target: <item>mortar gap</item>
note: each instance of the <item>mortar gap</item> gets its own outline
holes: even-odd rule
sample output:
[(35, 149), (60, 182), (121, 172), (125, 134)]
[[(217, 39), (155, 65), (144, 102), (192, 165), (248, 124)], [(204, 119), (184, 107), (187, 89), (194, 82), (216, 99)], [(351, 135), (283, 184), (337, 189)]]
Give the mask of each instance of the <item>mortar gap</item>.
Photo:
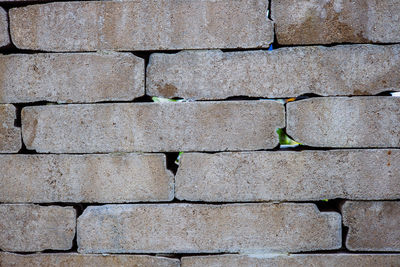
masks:
[(302, 94), (297, 97), (296, 97), (295, 101), (307, 99), (312, 98), (322, 97), (323, 96), (313, 93), (304, 93), (306, 94)]
[(399, 92), (400, 90), (399, 91), (391, 90), (385, 90), (387, 91), (383, 91), (375, 95), (376, 96), (392, 96), (391, 92), (392, 93)]
[(337, 213), (341, 214), (341, 211), (340, 207), (341, 205), (344, 201), (344, 199), (340, 198), (336, 198), (332, 199), (327, 199), (324, 201), (322, 200), (313, 202), (317, 207), (320, 212), (337, 212)]
[(22, 128), (20, 127), (22, 127), (21, 112), (23, 107), (20, 105), (13, 105), (15, 106), (16, 116), (15, 120), (14, 121), (14, 127)]
[(275, 50), (283, 47), (285, 46), (280, 45), (278, 42), (278, 40), (276, 32), (276, 25), (274, 22), (273, 29), (273, 43), (271, 44), (272, 48), (271, 50)]
[(21, 110), (25, 107), (32, 106), (37, 106), (52, 105), (59, 104), (55, 102), (45, 101), (35, 101), (33, 102), (27, 102), (13, 103), (13, 104), (16, 108)]
[(243, 95), (239, 95), (237, 96), (231, 96), (224, 99), (226, 101), (231, 101), (246, 100), (246, 101), (253, 100), (259, 100), (262, 98), (258, 97), (254, 97)]
[(237, 252), (205, 252), (203, 253), (155, 253), (155, 256), (162, 257), (172, 258), (181, 260), (183, 256), (184, 257), (188, 257), (205, 256), (211, 256), (230, 255), (237, 255), (241, 253)]
[(0, 252), (4, 252), (9, 253), (20, 255), (29, 255), (36, 254), (39, 253), (35, 251), (31, 252), (15, 251), (9, 251), (0, 249)]
[(307, 251), (293, 252), (289, 254), (292, 255), (298, 255), (298, 254), (302, 255), (306, 255), (310, 254), (312, 255), (317, 254), (315, 255), (322, 254), (335, 254), (352, 253), (352, 252), (344, 248), (341, 248), (339, 249), (321, 250)]
[(131, 53), (137, 57), (139, 57), (143, 59), (144, 59), (145, 63), (145, 66), (147, 66), (147, 64), (148, 64), (151, 52), (147, 51), (132, 51)]
[[(7, 11), (8, 14), (9, 9), (14, 8), (18, 8), (25, 7), (30, 5), (39, 4), (44, 4), (56, 2), (61, 2), (65, 0), (42, 0), (39, 2), (36, 0), (25, 0), (27, 1), (9, 2), (2, 2), (0, 5), (1, 7)], [(86, 1), (90, 1), (92, 0), (88, 0)]]
[[(277, 131), (280, 130), (281, 130), (281, 134), (279, 135), (278, 133), (278, 142), (279, 140), (278, 150), (299, 150), (303, 149), (300, 147), (303, 145), (297, 145), (300, 144), (299, 142), (298, 142), (293, 138), (289, 135), (288, 135), (286, 130), (286, 126), (283, 128), (278, 128)], [(299, 144), (296, 145), (292, 144), (285, 144), (284, 142), (286, 138), (287, 137), (297, 143)], [(285, 106), (285, 124), (287, 124), (286, 119), (286, 103)]]
[(144, 103), (153, 102), (152, 97), (146, 94), (142, 96), (136, 98), (131, 101), (133, 103)]
[(346, 241), (349, 230), (349, 227), (344, 225), (343, 222), (343, 218), (342, 220), (342, 248), (347, 249), (346, 246)]
[(267, 18), (272, 21), (273, 21), (271, 13), (271, 10), (272, 0), (269, 0), (268, 3), (268, 5), (267, 10), (268, 14)]
[(21, 148), (18, 152), (17, 154), (37, 154), (39, 153), (35, 150), (31, 150), (27, 149), (25, 143), (24, 143), (21, 135)]
[[(226, 52), (238, 52), (255, 51), (268, 51), (269, 47), (263, 47), (259, 46), (261, 47), (249, 48), (226, 48), (218, 49), (221, 51), (225, 53)], [(211, 48), (210, 50), (212, 50)]]
[(171, 171), (174, 175), (176, 175), (179, 165), (175, 163), (179, 155), (179, 152), (164, 152), (164, 154), (166, 157), (166, 165), (167, 169)]
[[(291, 48), (300, 47), (298, 48), (305, 47), (313, 47), (317, 46), (329, 48), (329, 47), (344, 46), (364, 45), (368, 45), (381, 46), (395, 45), (400, 44), (400, 42), (386, 43), (371, 43), (373, 42), (367, 43), (353, 43), (349, 42), (337, 43), (324, 44), (324, 43), (301, 44), (280, 44), (278, 41), (277, 44), (277, 48)], [(274, 48), (275, 50), (275, 45)]]

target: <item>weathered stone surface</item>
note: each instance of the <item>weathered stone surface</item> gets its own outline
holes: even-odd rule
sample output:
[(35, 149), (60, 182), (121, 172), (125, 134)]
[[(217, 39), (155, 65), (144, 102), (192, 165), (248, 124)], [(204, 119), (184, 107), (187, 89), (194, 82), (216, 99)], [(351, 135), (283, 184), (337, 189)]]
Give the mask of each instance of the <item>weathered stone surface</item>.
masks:
[(324, 98), (313, 98), (300, 101), (291, 102), (287, 104), (287, 133), (298, 142), (311, 146), (320, 147), (400, 147), (400, 98), (385, 96), (368, 97), (348, 98), (344, 97)]
[(169, 204), (143, 205), (109, 205), (93, 207), (88, 207), (78, 219), (78, 251), (82, 253), (102, 253), (106, 252), (117, 253), (168, 253), (241, 252), (283, 251), (301, 251), (335, 249), (341, 247), (341, 218), (339, 214), (334, 212), (320, 213), (314, 204), (243, 204), (221, 205)]
[(388, 0), (384, 1), (374, 0), (345, 1), (337, 0), (272, 0), (271, 7), (271, 12), (272, 18), (275, 23), (275, 29), (278, 43), (283, 44), (318, 44), (341, 43), (347, 42), (356, 43), (365, 43), (369, 42), (384, 43), (391, 43), (400, 42), (400, 6), (400, 0)]
[(349, 229), (346, 240), (346, 246), (349, 250), (356, 251), (400, 251), (400, 201), (374, 202), (366, 202), (346, 201), (342, 208), (343, 220), (343, 224), (349, 227)]
[(19, 54), (0, 56), (0, 103), (12, 103), (41, 101), (62, 102), (81, 102), (118, 101), (128, 101), (140, 96), (144, 95), (144, 60), (128, 53), (87, 53), (59, 54)]
[(150, 152), (169, 151), (204, 151), (249, 150), (275, 147), (278, 143), (276, 128), (285, 126), (283, 105), (276, 101), (227, 101), (224, 102), (151, 103), (108, 104), (88, 105), (58, 105), (27, 107), (22, 110), (22, 117), (23, 139), (28, 149), (34, 149), (41, 152), (70, 153), (146, 151)]
[(142, 266), (151, 267), (179, 267), (180, 263), (178, 259), (140, 255), (95, 255), (71, 253), (43, 254), (34, 254), (24, 255), (8, 253), (0, 253), (0, 266), (8, 267), (9, 266), (22, 266), (37, 267), (44, 266), (48, 267), (69, 266), (77, 266), (94, 267), (105, 266), (109, 267), (114, 266), (131, 266), (138, 267)]
[(76, 218), (76, 212), (74, 208), (70, 207), (48, 206), (42, 206), (26, 204), (2, 204), (0, 207), (0, 249), (7, 251), (26, 252), (41, 251), (46, 249), (59, 250), (67, 250), (71, 248), (73, 239), (75, 234)]
[(19, 151), (22, 145), (21, 138), (21, 129), (14, 126), (14, 122), (16, 118), (16, 110), (14, 106), (6, 104), (7, 105), (0, 105), (0, 153), (15, 153)]
[(134, 50), (200, 49), (209, 48), (237, 48), (266, 47), (273, 42), (273, 24), (267, 17), (268, 0), (232, 0), (172, 1), (168, 0), (154, 1), (142, 0), (138, 1), (112, 1), (52, 3), (11, 9), (10, 14), (11, 35), (14, 43), (18, 48), (53, 51)]
[(8, 22), (7, 13), (4, 9), (0, 7), (0, 47), (6, 46), (10, 44), (10, 39), (8, 29)]
[(174, 54), (151, 54), (150, 63), (147, 69), (147, 92), (151, 95), (167, 97), (180, 97), (188, 99), (223, 99), (228, 97), (244, 95), (248, 96), (276, 98), (281, 97), (293, 97), (308, 93), (313, 93), (326, 96), (347, 95), (373, 95), (390, 90), (400, 90), (400, 45), (379, 46), (370, 45), (323, 47), (294, 47), (268, 51), (224, 52), (220, 51), (185, 51)]
[(285, 201), (302, 201), (340, 198), (355, 199), (400, 199), (400, 150), (332, 150), (330, 151), (308, 151), (296, 152), (290, 151), (227, 153), (208, 154), (196, 153), (184, 153), (181, 158), (180, 165), (175, 180), (176, 198), (193, 201), (225, 202), (270, 200)]
[(165, 154), (134, 154), (114, 155), (0, 155), (0, 202), (32, 202), (36, 203), (55, 202), (80, 202), (89, 203), (93, 202), (108, 203), (116, 203), (142, 201), (165, 201), (172, 200), (174, 196), (174, 178), (172, 173), (166, 170)]
[(206, 256), (184, 257), (183, 256), (181, 266), (184, 267), (201, 267), (205, 266), (212, 267), (223, 267), (227, 266), (248, 267), (259, 267), (263, 266), (290, 267), (307, 266), (330, 267), (334, 266), (349, 267), (360, 266), (365, 267), (388, 266), (397, 266), (400, 261), (400, 254), (340, 254), (294, 254), (290, 255), (268, 254), (246, 255), (224, 255)]

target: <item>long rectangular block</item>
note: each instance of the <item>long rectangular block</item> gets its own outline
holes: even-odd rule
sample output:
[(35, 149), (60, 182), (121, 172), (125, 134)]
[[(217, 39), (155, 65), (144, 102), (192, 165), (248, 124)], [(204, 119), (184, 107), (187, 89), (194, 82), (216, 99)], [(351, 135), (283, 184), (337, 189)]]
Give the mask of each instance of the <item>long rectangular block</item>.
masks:
[(0, 47), (2, 47), (6, 46), (10, 44), (10, 40), (8, 28), (8, 20), (7, 13), (4, 9), (0, 7)]
[(291, 102), (287, 104), (287, 133), (298, 142), (311, 146), (320, 147), (400, 147), (400, 98), (388, 96), (375, 96), (373, 97), (345, 98), (346, 97), (328, 98), (313, 98), (300, 101)]
[(397, 88), (400, 82), (400, 45), (379, 46), (369, 45), (323, 47), (301, 47), (281, 48), (277, 50), (267, 51), (226, 52), (218, 51), (185, 51), (174, 54), (152, 54), (147, 71), (146, 90), (151, 95), (167, 97), (181, 97), (187, 99), (224, 99), (228, 97), (246, 95), (244, 96), (277, 98), (282, 97), (293, 97), (308, 93), (312, 93), (326, 96), (349, 95), (373, 95)]
[(58, 250), (67, 250), (71, 248), (73, 239), (75, 235), (76, 219), (76, 212), (74, 208), (70, 207), (48, 206), (42, 206), (26, 204), (0, 204), (0, 248), (4, 251), (27, 252), (43, 251), (47, 249)]
[(234, 252), (291, 251), (326, 250), (341, 248), (341, 218), (339, 214), (334, 212), (320, 213), (315, 205), (311, 204), (243, 204), (221, 205), (166, 204), (148, 205), (109, 205), (93, 207), (88, 207), (78, 219), (78, 251), (82, 253), (197, 253)]
[(16, 117), (16, 110), (14, 106), (9, 104), (3, 105), (0, 104), (0, 153), (15, 153), (19, 151), (22, 145), (21, 138), (21, 130), (19, 127), (15, 127), (14, 124)]
[(226, 255), (204, 256), (183, 257), (181, 261), (181, 267), (201, 267), (205, 266), (212, 267), (234, 266), (241, 267), (252, 267), (271, 266), (292, 267), (307, 266), (330, 267), (335, 266), (348, 267), (361, 266), (365, 267), (388, 266), (397, 266), (400, 262), (400, 254), (350, 254), (339, 253), (335, 254), (294, 254), (290, 255), (268, 254), (246, 255)]
[(312, 151), (292, 152), (286, 151), (203, 154), (199, 153), (184, 153), (181, 158), (179, 167), (175, 180), (175, 192), (177, 198), (182, 200), (215, 202), (258, 201), (302, 201), (341, 198), (352, 199), (400, 199), (400, 150), (332, 150), (330, 151)]
[(284, 106), (276, 101), (227, 101), (223, 102), (148, 103), (110, 104), (86, 105), (58, 105), (27, 107), (22, 110), (22, 119), (23, 139), (28, 149), (34, 149), (39, 152), (74, 153), (109, 152), (121, 151), (125, 152), (138, 151), (156, 152), (165, 151), (201, 151), (250, 150), (275, 147), (278, 143), (276, 128), (284, 127), (285, 123)]
[(268, 0), (240, 0), (232, 1), (228, 0), (174, 1), (167, 0), (153, 1), (142, 0), (138, 1), (113, 1), (52, 3), (10, 9), (10, 21), (11, 35), (14, 43), (18, 48), (25, 49), (53, 51), (81, 51), (114, 50), (122, 51), (137, 50), (157, 50), (223, 48), (247, 48), (268, 47), (273, 41), (273, 23), (267, 18)]
[(71, 253), (41, 254), (31, 254), (25, 255), (9, 253), (0, 253), (0, 266), (6, 267), (17, 266), (46, 266), (50, 267), (63, 266), (83, 266), (88, 267), (111, 266), (131, 266), (162, 267), (179, 267), (180, 263), (179, 259), (141, 255), (94, 255)]
[(366, 43), (370, 42), (383, 43), (394, 43), (400, 41), (400, 18), (398, 15), (400, 12), (400, 0), (387, 0), (383, 1), (369, 0), (348, 1), (328, 0), (323, 1), (315, 0), (271, 0), (271, 12), (272, 18), (275, 23), (275, 30), (278, 43), (286, 45), (301, 44), (318, 44), (341, 43), (347, 42), (352, 43)]
[(174, 198), (174, 178), (172, 173), (166, 170), (165, 156), (161, 154), (136, 154), (114, 155), (0, 155), (0, 202), (29, 202), (38, 203), (55, 202), (114, 203), (144, 201), (168, 201)]
[(400, 201), (370, 202), (366, 202), (346, 201), (342, 208), (343, 220), (343, 224), (349, 228), (346, 240), (346, 248), (352, 251), (400, 251)]
[(93, 53), (53, 54), (19, 54), (0, 56), (0, 96), (0, 103), (13, 103), (42, 101), (59, 102), (81, 102), (118, 101), (128, 101), (140, 96), (144, 95), (144, 60), (128, 53)]

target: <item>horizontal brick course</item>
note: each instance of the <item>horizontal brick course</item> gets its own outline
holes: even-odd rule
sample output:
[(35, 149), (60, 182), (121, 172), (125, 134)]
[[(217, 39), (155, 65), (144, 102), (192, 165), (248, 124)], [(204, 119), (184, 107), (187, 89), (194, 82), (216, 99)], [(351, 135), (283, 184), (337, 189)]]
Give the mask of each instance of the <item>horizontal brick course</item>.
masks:
[(313, 0), (271, 0), (271, 12), (272, 18), (275, 23), (275, 29), (278, 43), (283, 45), (304, 44), (309, 44), (352, 43), (366, 43), (370, 42), (383, 43), (391, 43), (400, 42), (400, 18), (398, 15), (400, 12), (400, 0), (391, 0), (379, 1), (375, 0), (343, 1), (329, 0), (325, 1)]
[(112, 266), (130, 266), (163, 267), (179, 267), (180, 263), (178, 259), (140, 255), (93, 255), (72, 253), (42, 254), (36, 254), (24, 255), (8, 253), (0, 253), (0, 265), (5, 267), (12, 266), (55, 266), (82, 266), (89, 267)]
[(74, 208), (70, 207), (48, 206), (42, 206), (26, 204), (15, 205), (13, 204), (0, 204), (0, 248), (4, 251), (27, 252), (42, 251), (47, 249), (58, 250), (67, 250), (71, 248), (73, 239), (75, 235), (76, 217), (76, 212)]
[(78, 220), (78, 251), (82, 253), (188, 253), (221, 252), (299, 251), (335, 249), (341, 247), (341, 219), (339, 214), (334, 212), (320, 213), (314, 204), (249, 204), (215, 205), (172, 204), (156, 205), (146, 205), (110, 205), (87, 208)]
[(387, 96), (381, 96), (379, 97), (367, 97), (347, 98), (343, 97), (331, 98), (314, 98), (292, 102), (287, 104), (287, 133), (298, 142), (311, 146), (320, 147), (400, 147), (400, 98)]
[(8, 28), (8, 20), (7, 13), (4, 9), (0, 7), (0, 47), (2, 47), (6, 46), (10, 44), (10, 40)]
[(219, 51), (185, 51), (174, 54), (151, 54), (150, 63), (147, 69), (147, 92), (151, 95), (167, 97), (181, 97), (187, 99), (223, 99), (228, 97), (244, 95), (248, 96), (277, 98), (282, 97), (294, 97), (308, 93), (312, 93), (326, 96), (347, 95), (374, 95), (384, 91), (399, 88), (400, 78), (400, 45), (385, 46), (364, 45), (325, 47), (302, 47), (282, 48), (270, 51), (223, 52)]
[(342, 208), (343, 220), (343, 224), (349, 228), (349, 229), (346, 239), (346, 248), (352, 251), (400, 251), (400, 225), (399, 221), (400, 217), (400, 201), (372, 202), (364, 202), (346, 201)]
[(171, 1), (167, 0), (155, 1), (142, 1), (79, 2), (53, 3), (10, 9), (10, 21), (11, 35), (14, 43), (18, 48), (25, 49), (53, 51), (138, 50), (192, 49), (211, 48), (243, 48), (266, 47), (273, 42), (273, 24), (267, 17), (268, 0), (239, 0), (235, 1), (225, 0), (215, 1), (211, 0), (195, 1), (188, 0), (182, 1)]
[(15, 127), (14, 125), (16, 118), (16, 110), (14, 106), (9, 104), (3, 105), (0, 104), (0, 153), (15, 153), (19, 151), (22, 145), (21, 138), (21, 130), (19, 127)]
[(147, 201), (168, 201), (173, 199), (174, 179), (172, 173), (166, 170), (165, 156), (156, 154), (134, 154), (114, 155), (0, 155), (0, 202), (32, 202), (36, 203), (57, 202), (82, 202), (87, 203), (96, 202), (105, 203)]
[(274, 266), (296, 267), (301, 266), (315, 266), (324, 267), (335, 266), (348, 267), (361, 266), (365, 267), (388, 266), (397, 266), (400, 261), (400, 254), (363, 254), (359, 255), (355, 254), (349, 254), (340, 253), (336, 254), (319, 254), (315, 255), (311, 254), (297, 254), (291, 255), (269, 254), (245, 255), (223, 255), (205, 256), (183, 257), (181, 267), (201, 267), (205, 266), (220, 267), (226, 266), (249, 267)]
[(38, 101), (63, 102), (88, 102), (111, 101), (128, 101), (140, 96), (144, 95), (144, 60), (128, 53), (84, 53), (62, 54), (17, 54), (0, 56), (0, 102), (7, 103), (34, 102)]
[(183, 200), (219, 202), (236, 201), (269, 201), (273, 200), (282, 201), (300, 201), (342, 198), (355, 199), (400, 199), (400, 150), (331, 150), (329, 151), (309, 151), (295, 152), (283, 151), (204, 154), (200, 153), (184, 153), (181, 158), (180, 165), (175, 180), (176, 197)]
[(250, 150), (276, 147), (278, 143), (276, 128), (284, 127), (284, 106), (276, 101), (228, 101), (227, 102), (147, 103), (86, 105), (59, 105), (28, 107), (22, 110), (22, 118), (23, 138), (27, 148), (42, 152), (71, 153), (112, 152), (121, 151), (125, 152), (138, 151), (152, 152), (169, 151), (201, 151)]

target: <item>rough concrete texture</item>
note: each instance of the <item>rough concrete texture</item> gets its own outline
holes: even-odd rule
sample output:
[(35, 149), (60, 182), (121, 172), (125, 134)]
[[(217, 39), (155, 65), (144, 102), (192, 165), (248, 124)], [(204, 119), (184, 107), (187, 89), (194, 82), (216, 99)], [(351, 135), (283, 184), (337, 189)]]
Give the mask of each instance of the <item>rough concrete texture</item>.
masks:
[(74, 208), (70, 207), (48, 206), (42, 206), (27, 204), (0, 204), (0, 248), (4, 251), (27, 252), (42, 251), (47, 249), (58, 250), (67, 250), (71, 248), (73, 239), (75, 234), (76, 220), (76, 212)]
[(400, 201), (374, 202), (366, 202), (346, 201), (342, 208), (343, 220), (343, 224), (349, 228), (349, 229), (346, 239), (346, 248), (352, 251), (400, 251)]
[(120, 151), (124, 152), (139, 151), (151, 152), (170, 151), (205, 151), (250, 150), (276, 147), (278, 143), (276, 128), (285, 126), (284, 106), (276, 101), (227, 101), (225, 102), (196, 102), (174, 103), (142, 103), (87, 105), (58, 105), (27, 107), (22, 110), (22, 118), (23, 138), (27, 148), (42, 152), (71, 153), (110, 152)]
[(210, 267), (223, 267), (227, 266), (248, 267), (260, 267), (264, 266), (277, 267), (295, 267), (304, 266), (327, 267), (337, 266), (344, 267), (350, 267), (359, 266), (366, 267), (389, 266), (397, 266), (400, 261), (400, 254), (345, 254), (340, 253), (336, 254), (317, 254), (319, 255), (305, 254), (288, 255), (280, 254), (267, 254), (245, 255), (223, 255), (205, 256), (183, 257), (181, 261), (181, 267), (201, 267), (205, 266)]
[(0, 155), (0, 202), (26, 202), (41, 203), (52, 202), (115, 203), (145, 201), (168, 201), (174, 198), (174, 178), (172, 173), (166, 170), (165, 154), (129, 154), (117, 155), (109, 154), (107, 155)]
[(78, 219), (78, 251), (82, 253), (196, 253), (233, 252), (298, 251), (304, 251), (336, 249), (341, 247), (341, 218), (340, 214), (333, 212), (320, 213), (314, 204), (243, 204), (221, 205), (165, 204), (150, 205), (109, 205), (93, 207), (88, 207)]
[(0, 7), (0, 47), (6, 46), (10, 44), (10, 40), (8, 28), (8, 22), (7, 13), (4, 9)]
[(400, 42), (400, 6), (400, 0), (387, 0), (383, 1), (377, 0), (344, 1), (340, 0), (272, 0), (271, 7), (271, 12), (272, 18), (275, 23), (275, 29), (278, 43), (283, 45), (304, 44), (318, 44), (341, 43), (347, 42), (352, 43), (366, 43), (370, 42), (383, 43), (391, 43)]
[(155, 50), (221, 48), (247, 48), (266, 47), (273, 42), (273, 23), (267, 17), (268, 0), (209, 0), (195, 1), (191, 0), (177, 1), (164, 0), (158, 1), (139, 0), (141, 1), (80, 2), (52, 3), (10, 9), (10, 21), (11, 35), (14, 43), (18, 48), (25, 49), (55, 51), (135, 50)]
[(42, 267), (76, 266), (89, 267), (98, 267), (102, 266), (109, 267), (113, 266), (140, 267), (179, 267), (180, 265), (179, 259), (140, 255), (95, 255), (71, 253), (43, 254), (36, 254), (24, 255), (8, 253), (0, 253), (0, 266), (6, 267), (17, 266)]
[(0, 103), (12, 103), (41, 101), (60, 102), (88, 102), (111, 101), (128, 101), (140, 96), (144, 95), (144, 60), (129, 53), (87, 53), (61, 54), (19, 54), (0, 56)]
[(400, 90), (400, 45), (379, 46), (373, 45), (346, 46), (324, 47), (301, 47), (281, 48), (277, 50), (267, 51), (224, 52), (220, 51), (185, 51), (174, 54), (152, 54), (147, 71), (146, 89), (149, 94), (166, 97), (181, 97), (187, 99), (223, 99), (229, 97), (243, 95), (247, 96), (276, 98), (281, 97), (293, 97), (308, 93), (312, 93), (326, 96), (347, 95), (372, 95), (391, 90)]
[(16, 119), (16, 110), (14, 106), (6, 104), (7, 105), (0, 105), (0, 153), (15, 153), (19, 151), (22, 145), (21, 138), (21, 129), (18, 127), (14, 127), (14, 123)]
[(217, 202), (258, 201), (302, 201), (340, 198), (355, 199), (400, 199), (400, 150), (332, 150), (330, 151), (304, 151), (300, 152), (286, 151), (203, 154), (199, 153), (184, 153), (181, 158), (180, 165), (175, 180), (176, 197), (183, 200)]
[(300, 101), (291, 102), (287, 104), (287, 133), (295, 140), (306, 145), (318, 147), (400, 147), (400, 98), (387, 96), (366, 97), (348, 98), (344, 97), (322, 98), (313, 98)]

